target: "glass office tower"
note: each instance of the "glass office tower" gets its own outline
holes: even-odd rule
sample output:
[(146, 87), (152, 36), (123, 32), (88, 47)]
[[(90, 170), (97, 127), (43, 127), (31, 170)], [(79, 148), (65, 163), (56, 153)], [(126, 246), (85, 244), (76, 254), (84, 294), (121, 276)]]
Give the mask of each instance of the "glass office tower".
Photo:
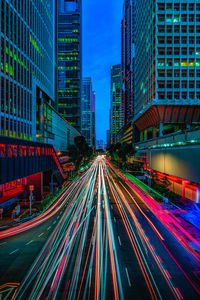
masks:
[(94, 151), (96, 148), (96, 131), (95, 118), (96, 120), (95, 115), (95, 108), (96, 94), (94, 90), (92, 93), (92, 144)]
[(86, 141), (89, 146), (92, 146), (92, 142), (93, 124), (93, 104), (92, 85), (92, 79), (90, 78), (83, 78), (82, 85), (82, 128), (81, 132), (84, 137), (85, 137)]
[(160, 0), (135, 0), (135, 86), (135, 123), (139, 130), (141, 140), (159, 136), (188, 128), (200, 123), (200, 17), (200, 5), (199, 1), (192, 0), (188, 1), (182, 0), (176, 1)]
[(122, 104), (122, 112), (121, 112), (123, 124), (124, 126), (128, 122), (131, 117), (133, 117), (134, 107), (134, 63), (133, 53), (134, 33), (133, 29), (134, 21), (134, 1), (130, 0), (125, 0), (123, 7), (123, 17), (121, 23), (121, 58), (122, 74), (123, 90), (122, 95), (123, 99)]
[(116, 138), (117, 132), (121, 129), (122, 125), (122, 117), (121, 113), (122, 107), (122, 84), (121, 69), (121, 65), (119, 64), (111, 66), (111, 108), (110, 123), (111, 139), (112, 143), (116, 144)]
[(65, 1), (67, 0), (58, 0), (57, 7), (57, 25), (58, 41), (57, 56), (58, 78), (58, 108), (59, 112), (64, 118), (68, 120), (70, 124), (74, 126), (78, 131), (81, 131), (81, 90), (82, 68), (82, 32), (81, 34), (82, 26), (82, 13), (81, 9), (82, 5), (82, 0)]
[(1, 67), (0, 102), (1, 106), (0, 123), (0, 134), (12, 137), (16, 137), (24, 139), (36, 140), (36, 121), (37, 99), (38, 90), (45, 93), (49, 103), (54, 106), (54, 63), (55, 59), (54, 55), (55, 51), (54, 46), (54, 0), (40, 1), (25, 0), (21, 1), (11, 1), (1, 0), (0, 5), (1, 17), (0, 26), (1, 36), (0, 40), (1, 54), (0, 59)]

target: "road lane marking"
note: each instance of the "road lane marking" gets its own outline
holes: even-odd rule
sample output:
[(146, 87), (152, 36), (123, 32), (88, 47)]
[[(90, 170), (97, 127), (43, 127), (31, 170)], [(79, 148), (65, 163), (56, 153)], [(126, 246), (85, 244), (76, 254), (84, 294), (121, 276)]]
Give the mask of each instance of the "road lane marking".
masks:
[(59, 217), (58, 215), (57, 220)]
[(18, 249), (15, 250), (8, 254), (10, 255), (20, 250)]
[(32, 239), (31, 241), (30, 241), (27, 243), (25, 244), (27, 245), (31, 244), (33, 241)]
[(50, 226), (46, 229), (48, 230), (52, 227)]
[(55, 221), (52, 223), (55, 224), (57, 222)]
[(4, 242), (0, 243), (0, 245), (3, 245), (7, 243), (8, 242)]
[(118, 238), (120, 246), (122, 245), (121, 242), (119, 235)]
[(89, 284), (89, 288), (91, 288), (91, 284), (92, 276), (92, 267), (90, 270)]
[(114, 221), (116, 224), (116, 220), (114, 216)]
[(129, 286), (131, 287), (130, 277), (129, 276), (127, 268), (125, 268), (126, 273)]
[(39, 235), (37, 236), (40, 237), (44, 234), (44, 233), (44, 232)]

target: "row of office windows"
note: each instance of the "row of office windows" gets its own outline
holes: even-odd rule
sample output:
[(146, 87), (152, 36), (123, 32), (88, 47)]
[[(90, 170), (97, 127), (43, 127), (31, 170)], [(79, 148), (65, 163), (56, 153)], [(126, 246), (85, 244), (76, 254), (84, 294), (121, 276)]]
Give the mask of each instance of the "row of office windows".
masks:
[(197, 99), (195, 100), (200, 100), (200, 92), (196, 93), (192, 92), (186, 93), (188, 92), (184, 92), (180, 93), (181, 92), (169, 93), (171, 92), (167, 93), (159, 92), (158, 95), (158, 99), (161, 100), (174, 100), (172, 99), (177, 100), (192, 100)]
[(190, 44), (188, 45), (193, 44), (195, 44), (200, 45), (200, 37), (190, 36), (186, 37), (188, 36), (180, 36), (182, 37), (176, 36), (172, 37), (166, 36), (167, 37), (163, 36), (158, 36), (157, 38), (158, 44)]
[(158, 17), (158, 22), (176, 23), (177, 22), (200, 22), (200, 14), (194, 15), (196, 14), (181, 14), (183, 15), (177, 14), (174, 15), (170, 14), (159, 14)]
[(200, 81), (195, 82), (193, 81), (173, 81), (175, 82), (169, 81), (158, 81), (158, 88), (165, 89), (165, 88), (170, 89), (174, 88), (175, 89), (180, 89), (178, 88), (186, 89), (191, 88), (189, 89), (194, 89), (196, 87), (198, 89), (200, 89)]
[(181, 33), (185, 34), (190, 33), (200, 33), (200, 27), (198, 24), (197, 26), (191, 25), (185, 26), (187, 25), (173, 25), (175, 26), (169, 25), (159, 25), (157, 26), (158, 30), (158, 33), (176, 33), (174, 34), (179, 33), (179, 34)]
[(163, 70), (159, 69), (158, 72), (158, 76), (161, 77), (183, 77), (181, 78), (190, 77), (196, 77), (200, 78), (200, 70), (196, 70), (196, 73), (195, 70), (180, 70), (176, 69), (172, 70), (171, 69)]
[(1, 77), (1, 112), (7, 113), (11, 115), (15, 116), (31, 121), (32, 119), (32, 103), (31, 96), (30, 92), (13, 82), (8, 80), (7, 78), (5, 81), (4, 77)]
[[(162, 56), (183, 55), (199, 55), (199, 52), (200, 46), (199, 46), (197, 48), (196, 46), (196, 51), (194, 47), (185, 47), (187, 46), (177, 48), (176, 46), (173, 47), (158, 47), (157, 50), (159, 55)], [(199, 44), (200, 45), (200, 41), (199, 40)]]
[(4, 118), (2, 115), (1, 118), (1, 124), (0, 122), (1, 128), (0, 133), (3, 135), (19, 138), (27, 139), (31, 139), (31, 137), (32, 125), (21, 121), (9, 118)]
[(157, 5), (158, 10), (166, 10), (183, 11), (193, 11), (195, 10), (200, 11), (200, 3), (185, 3), (187, 2), (181, 3), (169, 3), (158, 2)]

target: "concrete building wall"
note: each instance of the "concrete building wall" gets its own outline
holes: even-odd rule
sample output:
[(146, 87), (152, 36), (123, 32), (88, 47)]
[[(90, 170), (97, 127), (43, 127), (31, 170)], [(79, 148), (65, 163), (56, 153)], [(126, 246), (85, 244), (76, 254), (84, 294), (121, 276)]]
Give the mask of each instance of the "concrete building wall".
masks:
[(200, 161), (199, 156), (200, 150), (200, 146), (184, 147), (180, 147), (168, 149), (162, 149), (138, 151), (137, 156), (144, 159), (148, 164), (150, 168), (156, 171), (160, 172), (174, 176), (193, 182), (200, 184)]
[(52, 144), (55, 150), (58, 151), (67, 151), (69, 145), (75, 144), (74, 143), (74, 138), (79, 135), (80, 135), (80, 133), (74, 129), (71, 125), (62, 118), (60, 117), (61, 116), (54, 111), (53, 110), (52, 117), (52, 121), (53, 119), (52, 126), (52, 134), (54, 135), (54, 139), (48, 139), (47, 143)]

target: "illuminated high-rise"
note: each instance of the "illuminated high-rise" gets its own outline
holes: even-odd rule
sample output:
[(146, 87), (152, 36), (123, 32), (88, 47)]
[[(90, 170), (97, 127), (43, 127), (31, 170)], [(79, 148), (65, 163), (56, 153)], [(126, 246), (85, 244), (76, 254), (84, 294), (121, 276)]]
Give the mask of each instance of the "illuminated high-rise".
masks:
[(134, 106), (135, 114), (134, 121), (140, 132), (140, 139), (144, 140), (168, 134), (194, 126), (200, 123), (200, 27), (200, 5), (199, 1), (193, 0), (188, 1), (182, 0), (176, 1), (162, 0), (135, 0), (135, 108)]
[(82, 113), (82, 125), (81, 132), (82, 134), (85, 138), (88, 145), (91, 146), (93, 145), (92, 141), (93, 123), (93, 115), (92, 111), (93, 105), (92, 84), (92, 79), (89, 77), (85, 78), (83, 78), (82, 83), (82, 105), (81, 109)]
[(58, 109), (60, 114), (72, 124), (79, 132), (81, 129), (81, 90), (82, 68), (82, 0), (57, 0), (57, 27), (58, 41), (57, 56), (58, 78)]
[(122, 111), (121, 111), (123, 126), (127, 123), (133, 115), (134, 111), (134, 0), (125, 0), (123, 7), (123, 15), (121, 23), (121, 62), (123, 90), (122, 93)]
[(122, 83), (121, 70), (121, 66), (122, 65), (119, 64), (111, 66), (111, 102), (110, 121), (110, 127), (111, 141), (112, 143), (116, 143), (116, 138), (117, 132), (121, 129), (122, 125), (122, 117), (121, 113), (122, 107)]
[(55, 54), (54, 39), (55, 41), (54, 32), (55, 23), (54, 16), (54, 0), (40, 1), (27, 0), (25, 1), (12, 1), (0, 0), (0, 11), (1, 15), (0, 22), (0, 28), (1, 36), (0, 40), (1, 52), (0, 60), (1, 68), (0, 101), (1, 110), (0, 119), (0, 134), (6, 136), (30, 140), (36, 140), (37, 132), (37, 116), (39, 113), (39, 107), (41, 102), (44, 97), (51, 106), (55, 106), (54, 99), (54, 89), (55, 83), (54, 78)]
[(96, 149), (96, 133), (95, 118), (95, 102), (96, 98), (95, 100), (96, 96), (95, 91), (93, 91), (92, 94), (92, 143), (93, 149)]

